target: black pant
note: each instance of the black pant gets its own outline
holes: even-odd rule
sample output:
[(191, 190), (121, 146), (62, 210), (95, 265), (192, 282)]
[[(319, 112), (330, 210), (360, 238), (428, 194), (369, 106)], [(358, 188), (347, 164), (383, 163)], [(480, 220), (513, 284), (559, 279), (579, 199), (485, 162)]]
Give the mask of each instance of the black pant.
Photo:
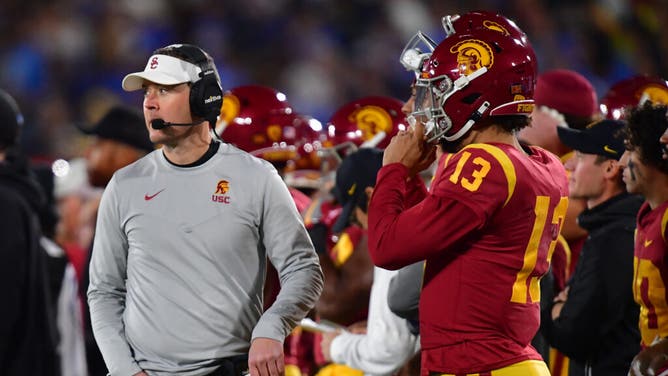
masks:
[(248, 355), (239, 355), (221, 359), (220, 367), (208, 376), (243, 376), (248, 374)]

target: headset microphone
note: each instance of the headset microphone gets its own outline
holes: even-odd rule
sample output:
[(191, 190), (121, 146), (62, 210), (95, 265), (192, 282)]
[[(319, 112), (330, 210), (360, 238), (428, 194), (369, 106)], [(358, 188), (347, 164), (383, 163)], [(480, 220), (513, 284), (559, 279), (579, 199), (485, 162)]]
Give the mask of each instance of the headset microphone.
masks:
[(204, 120), (196, 122), (188, 123), (177, 123), (167, 122), (162, 119), (153, 119), (150, 123), (152, 128), (158, 130), (165, 128), (169, 126), (191, 126), (198, 125), (204, 122)]

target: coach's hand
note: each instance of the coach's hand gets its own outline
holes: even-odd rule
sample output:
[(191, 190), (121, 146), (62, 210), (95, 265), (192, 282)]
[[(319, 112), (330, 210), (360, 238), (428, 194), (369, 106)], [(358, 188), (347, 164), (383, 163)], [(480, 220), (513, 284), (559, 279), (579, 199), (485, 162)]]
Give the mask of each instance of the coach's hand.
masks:
[(629, 376), (651, 376), (658, 375), (668, 367), (668, 338), (664, 338), (656, 342), (649, 347), (640, 352), (632, 361)]
[(277, 340), (266, 338), (257, 338), (252, 341), (249, 353), (249, 360), (248, 360), (250, 375), (253, 376), (279, 376), (284, 375), (284, 361), (283, 344)]

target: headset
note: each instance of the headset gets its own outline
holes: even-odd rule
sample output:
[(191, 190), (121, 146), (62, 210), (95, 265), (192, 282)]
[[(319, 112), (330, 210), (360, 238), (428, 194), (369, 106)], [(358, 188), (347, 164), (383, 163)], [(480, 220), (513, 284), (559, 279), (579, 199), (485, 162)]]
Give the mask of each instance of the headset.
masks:
[(199, 75), (201, 79), (191, 84), (189, 101), (190, 109), (193, 115), (203, 118), (208, 121), (211, 127), (215, 127), (216, 121), (221, 109), (223, 100), (223, 91), (216, 74), (214, 67), (209, 65), (207, 56), (203, 50), (196, 46), (188, 44), (182, 44), (175, 48), (184, 55), (196, 65), (200, 67), (201, 71)]

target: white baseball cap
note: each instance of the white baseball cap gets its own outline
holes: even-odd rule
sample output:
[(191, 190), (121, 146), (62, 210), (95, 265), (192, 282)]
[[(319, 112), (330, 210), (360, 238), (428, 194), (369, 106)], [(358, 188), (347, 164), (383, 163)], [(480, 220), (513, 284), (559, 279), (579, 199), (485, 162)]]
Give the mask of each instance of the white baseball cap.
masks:
[(195, 82), (199, 80), (202, 69), (198, 66), (189, 62), (167, 55), (157, 54), (150, 57), (144, 71), (132, 73), (125, 76), (122, 82), (122, 88), (126, 91), (133, 91), (141, 89), (145, 81), (149, 81), (155, 83), (163, 85), (174, 85), (189, 82)]

